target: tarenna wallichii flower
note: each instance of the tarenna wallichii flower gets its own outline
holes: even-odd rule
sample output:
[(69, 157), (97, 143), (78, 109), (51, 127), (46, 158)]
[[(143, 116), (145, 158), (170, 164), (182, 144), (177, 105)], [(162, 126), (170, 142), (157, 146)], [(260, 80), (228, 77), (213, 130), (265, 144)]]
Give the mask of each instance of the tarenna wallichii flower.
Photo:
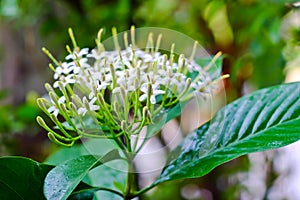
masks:
[(168, 55), (160, 52), (160, 43), (163, 35), (158, 36), (155, 46), (153, 40), (153, 34), (149, 33), (147, 47), (143, 49), (138, 47), (135, 43), (135, 30), (132, 26), (130, 37), (131, 43), (126, 31), (124, 35), (125, 48), (120, 48), (115, 28), (113, 31), (113, 37), (115, 49), (110, 51), (106, 50), (104, 45), (101, 41), (102, 29), (100, 30), (96, 39), (96, 48), (92, 49), (78, 47), (71, 28), (69, 32), (74, 48), (67, 47), (68, 54), (63, 62), (56, 60), (47, 49), (43, 49), (53, 62), (55, 66), (49, 65), (54, 74), (54, 82), (52, 86), (46, 82), (45, 87), (50, 95), (46, 98), (39, 98), (37, 102), (39, 106), (50, 118), (55, 124), (55, 128), (50, 128), (41, 117), (37, 118), (38, 123), (49, 132), (48, 136), (55, 143), (67, 146), (71, 146), (79, 139), (83, 137), (114, 138), (125, 137), (124, 147), (130, 138), (129, 136), (139, 134), (142, 129), (152, 123), (155, 117), (159, 114), (181, 102), (185, 102), (191, 99), (196, 94), (205, 97), (215, 86), (215, 82), (205, 68), (194, 61), (194, 55), (197, 43), (195, 43), (192, 55), (188, 58), (183, 54), (179, 55), (174, 53), (174, 43)]

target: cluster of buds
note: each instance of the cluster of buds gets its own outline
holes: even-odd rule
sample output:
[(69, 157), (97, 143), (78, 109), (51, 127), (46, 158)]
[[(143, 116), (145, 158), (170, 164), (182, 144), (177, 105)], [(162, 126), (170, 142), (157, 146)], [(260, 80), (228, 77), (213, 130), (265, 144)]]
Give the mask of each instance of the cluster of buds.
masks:
[(55, 81), (53, 85), (46, 83), (45, 87), (49, 93), (49, 97), (36, 100), (39, 106), (57, 126), (53, 129), (49, 127), (41, 117), (36, 118), (39, 124), (48, 131), (48, 136), (53, 142), (66, 146), (72, 146), (75, 141), (83, 137), (110, 138), (125, 137), (124, 144), (128, 146), (125, 142), (131, 141), (129, 136), (139, 134), (144, 127), (152, 123), (155, 116), (180, 102), (190, 100), (196, 94), (203, 96), (210, 93), (214, 86), (211, 76), (198, 64), (193, 60), (197, 44), (196, 42), (189, 58), (182, 54), (180, 55), (174, 53), (174, 43), (171, 47), (169, 55), (160, 52), (160, 43), (163, 35), (159, 35), (154, 43), (153, 33), (149, 34), (146, 48), (140, 49), (135, 43), (135, 30), (133, 26), (128, 35), (126, 31), (123, 36), (125, 47), (121, 49), (118, 41), (116, 29), (113, 28), (113, 38), (115, 50), (107, 51), (101, 41), (102, 29), (98, 32), (96, 40), (96, 48), (91, 50), (78, 47), (71, 29), (68, 30), (74, 47), (72, 51), (67, 45), (68, 54), (63, 62), (56, 60), (47, 49), (43, 49), (56, 66), (49, 65), (54, 74)]

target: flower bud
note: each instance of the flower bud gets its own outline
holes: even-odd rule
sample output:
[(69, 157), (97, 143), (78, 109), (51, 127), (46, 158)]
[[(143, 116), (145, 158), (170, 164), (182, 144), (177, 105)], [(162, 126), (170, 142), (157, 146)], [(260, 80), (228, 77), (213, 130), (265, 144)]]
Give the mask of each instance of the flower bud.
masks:
[(148, 113), (148, 107), (146, 106), (144, 107), (143, 108), (143, 113), (142, 111), (143, 116), (143, 119), (146, 119), (148, 115), (149, 111)]
[(57, 95), (53, 92), (49, 92), (49, 95), (52, 101), (56, 104), (58, 104), (58, 99)]
[(54, 90), (52, 86), (48, 83), (47, 84), (46, 82), (45, 87), (48, 92), (54, 92)]
[(49, 51), (50, 50), (48, 50), (44, 47), (43, 46), (42, 50), (54, 63), (55, 65), (59, 66), (60, 64), (59, 63), (53, 56)]
[(38, 116), (36, 119), (36, 120), (40, 126), (46, 129), (50, 128), (46, 125), (46, 124), (42, 117)]
[(124, 131), (126, 131), (127, 127), (126, 122), (124, 119), (121, 123), (121, 129)]
[(45, 113), (47, 110), (47, 108), (45, 104), (46, 99), (42, 98), (38, 98), (37, 100), (37, 104), (41, 110), (42, 109)]
[(57, 139), (53, 133), (49, 132), (48, 133), (48, 138), (49, 138), (51, 142), (55, 143), (55, 144), (67, 147), (69, 147), (73, 146), (74, 142), (73, 140), (70, 144), (69, 142), (69, 144), (65, 143), (62, 142)]

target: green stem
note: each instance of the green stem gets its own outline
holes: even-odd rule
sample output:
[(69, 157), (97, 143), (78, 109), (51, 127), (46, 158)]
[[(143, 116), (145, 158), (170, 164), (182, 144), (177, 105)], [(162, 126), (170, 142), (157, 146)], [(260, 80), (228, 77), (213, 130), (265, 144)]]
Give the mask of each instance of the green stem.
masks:
[(125, 200), (129, 200), (133, 198), (132, 194), (134, 193), (133, 190), (136, 190), (137, 186), (136, 184), (135, 186), (135, 180), (136, 180), (135, 176), (136, 176), (134, 169), (134, 165), (133, 160), (134, 156), (129, 154), (128, 155), (128, 172), (127, 176), (126, 187), (123, 198)]
[(126, 153), (127, 153), (126, 150), (126, 148), (120, 139), (120, 137), (116, 137), (116, 134), (114, 134), (113, 130), (109, 130), (111, 131), (111, 135), (113, 136), (112, 140), (113, 139), (119, 147), (120, 149), (124, 150), (125, 156), (128, 157)]
[(137, 197), (146, 192), (152, 189), (158, 185), (154, 183), (154, 184), (151, 185), (140, 190), (133, 193), (132, 192), (131, 198), (133, 198)]
[(88, 191), (100, 191), (98, 190), (107, 191), (113, 193), (121, 197), (123, 197), (123, 194), (120, 192), (109, 188), (99, 187), (93, 187), (93, 188), (81, 190), (79, 191), (77, 191), (71, 194), (74, 195), (78, 194)]

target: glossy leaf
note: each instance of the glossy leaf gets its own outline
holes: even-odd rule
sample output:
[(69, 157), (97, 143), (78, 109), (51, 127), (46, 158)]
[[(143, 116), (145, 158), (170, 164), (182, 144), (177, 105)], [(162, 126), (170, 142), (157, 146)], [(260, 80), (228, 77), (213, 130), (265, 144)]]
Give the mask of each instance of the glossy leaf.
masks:
[(57, 151), (49, 156), (44, 163), (48, 164), (53, 165), (58, 165), (68, 160), (84, 155), (104, 155), (108, 153), (110, 151), (116, 148), (112, 142), (108, 139), (92, 139), (90, 138), (86, 140), (81, 144), (75, 145), (71, 148), (67, 147), (62, 147)]
[[(116, 190), (122, 193), (122, 189), (120, 188), (125, 188), (126, 184), (127, 174), (127, 162), (123, 160), (115, 160), (103, 165), (102, 165), (94, 169), (88, 173), (86, 178), (83, 181), (87, 183), (96, 187), (102, 187), (111, 189)], [(102, 190), (96, 192), (95, 197), (100, 200), (105, 199), (107, 199), (122, 200), (123, 198), (111, 192), (110, 192)], [(118, 183), (118, 185), (116, 188), (116, 183)], [(120, 168), (124, 168), (121, 171)]]
[[(82, 144), (73, 146), (72, 148), (62, 148), (47, 158), (46, 163), (53, 165), (57, 165), (67, 160), (73, 159), (80, 156), (93, 154), (94, 155), (103, 155), (115, 147), (113, 145), (109, 140), (89, 139)], [(122, 185), (125, 185), (127, 174), (124, 170), (119, 170), (120, 167), (125, 166), (121, 163), (121, 160), (116, 160), (103, 165), (99, 166), (88, 172), (86, 176), (82, 181), (94, 187), (104, 187), (109, 189), (120, 190), (114, 186), (114, 182), (117, 182)], [(74, 193), (68, 198), (75, 199), (86, 197), (87, 199), (92, 192), (94, 195), (94, 199), (121, 199), (116, 194), (106, 191), (90, 190), (85, 193)], [(126, 165), (123, 169), (127, 169)]]
[(248, 153), (277, 148), (293, 143), (300, 139), (300, 83), (290, 83), (260, 90), (254, 93), (241, 98), (226, 106), (218, 112), (212, 121), (205, 124), (195, 131), (189, 134), (183, 141), (171, 154), (169, 163), (164, 169), (155, 184), (171, 180), (196, 177), (200, 177), (210, 172), (212, 169), (221, 164)]
[(100, 157), (93, 155), (87, 155), (81, 156), (71, 160), (69, 160), (57, 166), (49, 172), (45, 179), (44, 188), (44, 193), (47, 199), (53, 199), (57, 200), (61, 199), (65, 199), (70, 196), (72, 192), (80, 182), (87, 174), (90, 170), (106, 162), (116, 159), (120, 158), (119, 154), (117, 150), (113, 150), (104, 156)]
[(43, 186), (44, 180), (47, 174), (53, 167), (49, 165), (39, 163), (30, 159), (22, 157), (0, 157), (0, 200), (21, 199), (45, 199), (43, 192)]

